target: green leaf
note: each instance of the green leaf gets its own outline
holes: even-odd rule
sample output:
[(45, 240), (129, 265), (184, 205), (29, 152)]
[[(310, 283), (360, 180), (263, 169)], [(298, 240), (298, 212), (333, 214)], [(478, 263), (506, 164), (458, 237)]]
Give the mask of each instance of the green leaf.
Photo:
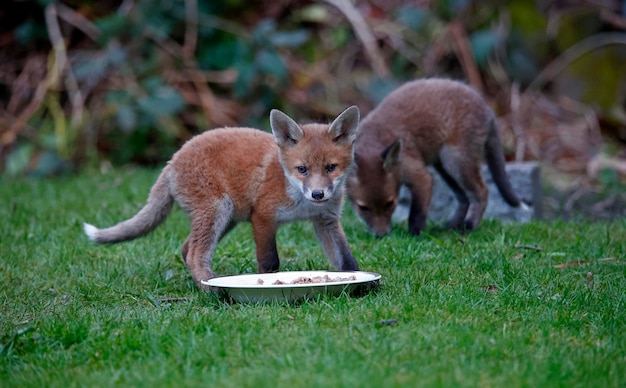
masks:
[(399, 86), (399, 84), (396, 80), (392, 79), (373, 79), (369, 84), (367, 88), (366, 93), (370, 100), (377, 104), (381, 102), (385, 97)]
[(332, 29), (331, 32), (331, 38), (334, 47), (343, 47), (347, 45), (350, 40), (351, 34), (351, 29), (345, 26), (339, 26)]
[(440, 14), (442, 18), (447, 19), (453, 19), (457, 17), (459, 13), (471, 3), (470, 0), (442, 0), (434, 3), (434, 7), (439, 15)]
[(126, 132), (129, 132), (134, 129), (137, 123), (137, 118), (134, 110), (128, 105), (121, 105), (117, 111), (116, 117), (119, 127)]
[(125, 90), (115, 90), (109, 91), (106, 95), (105, 100), (109, 103), (117, 106), (125, 104), (133, 103), (134, 97), (130, 92)]
[(165, 84), (162, 79), (155, 77), (151, 77), (142, 81), (141, 85), (148, 95), (140, 97), (137, 101), (138, 107), (149, 116), (150, 120), (154, 120), (161, 116), (174, 115), (184, 108), (185, 104), (184, 100), (177, 90)]
[(99, 29), (101, 33), (99, 40), (102, 45), (104, 45), (114, 38), (119, 36), (123, 32), (128, 30), (129, 23), (128, 19), (124, 16), (118, 13), (114, 13), (109, 16), (101, 18), (96, 20), (96, 24)]
[(21, 144), (17, 145), (13, 151), (8, 155), (6, 162), (6, 166), (5, 170), (8, 175), (16, 175), (24, 172), (28, 169), (29, 163), (34, 151), (34, 147), (33, 144), (28, 143), (26, 144)]
[(395, 14), (397, 21), (412, 29), (413, 30), (418, 31), (422, 29), (430, 16), (429, 12), (421, 8), (419, 8), (413, 5), (407, 5), (401, 7), (396, 10)]
[(55, 152), (51, 151), (45, 151), (39, 156), (38, 161), (35, 171), (34, 171), (37, 176), (50, 176), (61, 172), (69, 167), (67, 163)]
[(248, 49), (243, 41), (235, 39), (234, 37), (228, 37), (218, 41), (199, 48), (198, 56), (198, 62), (203, 69), (224, 70), (232, 66), (241, 58), (245, 56), (248, 51)]
[(524, 0), (522, 1), (518, 0), (510, 3), (509, 10), (511, 17), (511, 23), (514, 29), (518, 29), (527, 33), (542, 33), (546, 30), (548, 21), (546, 17), (538, 8), (536, 3)]
[(252, 34), (253, 41), (258, 44), (263, 45), (267, 44), (271, 35), (276, 29), (276, 24), (274, 20), (269, 19), (265, 19), (258, 23)]
[(104, 77), (108, 75), (107, 70), (110, 66), (115, 67), (127, 60), (128, 52), (126, 49), (112, 45), (108, 45), (106, 49), (98, 51), (94, 50), (90, 50), (80, 51), (76, 53), (74, 63), (74, 76), (80, 81), (85, 81), (93, 85), (98, 83)]
[(278, 53), (274, 51), (266, 50), (261, 50), (257, 55), (255, 62), (259, 68), (262, 72), (270, 74), (274, 76), (280, 80), (284, 80), (288, 74), (287, 69), (282, 59)]
[(324, 23), (328, 21), (329, 17), (329, 13), (328, 9), (325, 5), (317, 4), (311, 4), (313, 5), (306, 6), (302, 8), (293, 10), (293, 17), (294, 21), (300, 22), (317, 23)]
[(154, 93), (148, 96), (140, 98), (137, 102), (140, 109), (155, 119), (160, 116), (174, 115), (184, 108), (185, 102), (181, 95), (174, 89), (168, 86), (163, 85), (155, 90)]
[(271, 35), (270, 40), (273, 45), (277, 47), (296, 47), (301, 45), (308, 41), (310, 34), (307, 30), (300, 29), (295, 31), (282, 31), (276, 32)]
[(486, 64), (489, 56), (492, 53), (499, 43), (500, 39), (496, 31), (488, 30), (481, 30), (474, 33), (470, 36), (470, 41), (471, 49), (472, 53), (478, 64), (482, 66), (482, 65)]
[(235, 98), (239, 98), (244, 97), (250, 95), (256, 77), (258, 72), (255, 66), (248, 62), (240, 62), (235, 66), (238, 72), (238, 76), (234, 86), (234, 94)]
[(523, 83), (526, 83), (531, 81), (538, 75), (539, 69), (534, 58), (522, 48), (512, 48), (508, 56), (508, 64), (507, 69), (512, 78)]
[(47, 32), (42, 24), (38, 24), (32, 20), (26, 20), (15, 29), (15, 37), (18, 42), (24, 44), (30, 43), (39, 39), (43, 39), (47, 38)]

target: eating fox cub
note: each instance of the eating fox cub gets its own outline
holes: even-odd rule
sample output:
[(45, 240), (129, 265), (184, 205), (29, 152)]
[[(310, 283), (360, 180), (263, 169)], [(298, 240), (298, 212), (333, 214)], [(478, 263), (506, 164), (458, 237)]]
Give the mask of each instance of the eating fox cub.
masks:
[(451, 228), (469, 231), (477, 227), (481, 220), (487, 204), (488, 191), (480, 172), (480, 162), (485, 158), (496, 185), (506, 202), (513, 207), (523, 206), (511, 186), (505, 171), (505, 160), (493, 112), (476, 91), (462, 82), (445, 79), (432, 78), (408, 82), (391, 93), (370, 113), (361, 122), (355, 149), (356, 168), (352, 170), (347, 182), (347, 194), (357, 213), (365, 222), (370, 232), (377, 236), (383, 236), (391, 231), (391, 218), (397, 204), (400, 186), (406, 185), (412, 194), (408, 220), (409, 232), (418, 236), (425, 227), (432, 193), (432, 177), (426, 167), (431, 164), (453, 191), (458, 202), (458, 207), (446, 225)]
[(345, 182), (353, 160), (353, 147), (359, 124), (359, 109), (353, 106), (342, 112), (330, 125), (318, 124), (300, 125), (279, 110), (271, 110), (270, 123), (273, 134), (250, 128), (223, 128), (207, 131), (189, 140), (172, 158), (164, 168), (150, 192), (146, 204), (135, 216), (112, 227), (101, 229), (89, 224), (84, 224), (84, 231), (91, 240), (100, 243), (113, 243), (134, 239), (149, 233), (166, 219), (175, 201), (188, 215), (191, 222), (190, 233), (182, 247), (182, 257), (198, 287), (207, 288), (200, 282), (216, 276), (211, 267), (213, 252), (220, 239), (238, 222), (250, 221), (253, 229), (258, 269), (260, 273), (279, 271), (279, 260), (276, 243), (277, 228), (283, 223), (299, 220), (312, 220), (318, 238), (331, 264), (338, 270), (358, 270), (358, 265), (350, 249), (340, 222)]

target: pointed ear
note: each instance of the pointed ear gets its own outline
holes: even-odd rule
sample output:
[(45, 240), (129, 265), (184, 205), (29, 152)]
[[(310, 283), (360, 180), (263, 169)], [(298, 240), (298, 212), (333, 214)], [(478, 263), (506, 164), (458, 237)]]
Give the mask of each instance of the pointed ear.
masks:
[(328, 131), (329, 136), (333, 139), (333, 141), (352, 145), (356, 139), (360, 117), (360, 113), (358, 107), (352, 106), (343, 111), (330, 125)]
[(382, 152), (381, 156), (383, 160), (383, 170), (388, 171), (399, 164), (400, 160), (400, 153), (402, 146), (402, 140), (397, 140), (390, 145)]
[(355, 173), (359, 170), (358, 169), (359, 155), (355, 152), (353, 155), (353, 160), (351, 166), (351, 167)]
[(279, 146), (294, 145), (300, 141), (304, 135), (302, 128), (292, 119), (287, 115), (279, 110), (273, 109), (270, 113), (270, 125), (276, 142)]

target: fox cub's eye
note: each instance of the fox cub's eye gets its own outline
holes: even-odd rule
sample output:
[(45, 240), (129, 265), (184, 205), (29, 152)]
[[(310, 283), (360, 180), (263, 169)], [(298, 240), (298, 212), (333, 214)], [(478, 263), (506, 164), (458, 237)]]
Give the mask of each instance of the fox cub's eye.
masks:
[(335, 171), (335, 170), (337, 166), (337, 164), (328, 164), (326, 167), (326, 171), (330, 173), (331, 172)]
[(360, 211), (366, 213), (370, 211), (369, 207), (362, 205), (357, 205)]
[(301, 166), (297, 166), (296, 169), (300, 174), (305, 175), (308, 173), (308, 169), (304, 166), (300, 165)]
[(386, 202), (384, 206), (385, 210), (390, 210), (394, 205), (394, 200), (389, 200), (391, 201)]

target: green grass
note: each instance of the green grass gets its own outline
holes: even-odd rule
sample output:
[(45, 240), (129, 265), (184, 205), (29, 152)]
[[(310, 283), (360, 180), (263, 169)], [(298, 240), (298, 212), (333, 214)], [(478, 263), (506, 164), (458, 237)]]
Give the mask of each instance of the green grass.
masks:
[[(91, 244), (81, 232), (84, 220), (104, 227), (131, 216), (141, 207), (157, 171), (125, 170), (116, 173), (49, 180), (2, 180), (0, 186), (0, 286), (0, 387), (143, 386), (218, 386), (222, 387), (291, 386), (448, 386), (617, 387), (626, 385), (626, 221), (599, 223), (550, 221), (515, 226), (485, 221), (477, 231), (464, 236), (432, 229), (419, 239), (409, 236), (404, 225), (398, 225), (390, 236), (380, 239), (369, 237), (350, 209), (345, 210), (344, 225), (352, 248), (362, 269), (382, 273), (384, 282), (378, 290), (362, 297), (322, 297), (296, 305), (280, 303), (252, 305), (227, 303), (196, 288), (178, 254), (189, 227), (185, 215), (178, 209), (153, 235), (131, 242), (108, 246)], [(281, 229), (278, 240), (283, 270), (330, 269), (308, 223), (295, 223)], [(250, 225), (240, 225), (218, 246), (214, 267), (219, 274), (247, 273), (256, 271)], [(554, 265), (584, 260), (590, 262), (557, 269)], [(518, 245), (537, 245), (541, 251), (523, 248)]]

